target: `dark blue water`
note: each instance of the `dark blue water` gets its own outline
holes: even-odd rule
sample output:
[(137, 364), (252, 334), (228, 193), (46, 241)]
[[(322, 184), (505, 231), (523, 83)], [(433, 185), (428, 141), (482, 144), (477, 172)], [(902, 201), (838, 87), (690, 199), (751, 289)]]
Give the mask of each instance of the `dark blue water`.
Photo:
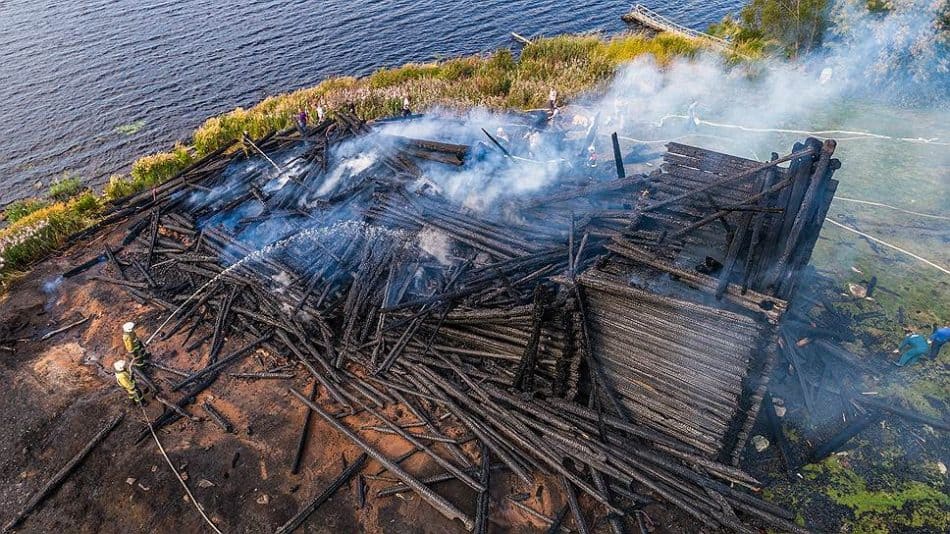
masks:
[[(422, 0), (345, 1), (259, 0), (87, 0), (80, 2), (49, 0), (0, 0), (0, 141), (0, 204), (31, 193), (37, 180), (45, 185), (65, 172), (76, 172), (97, 186), (112, 173), (124, 171), (138, 155), (166, 148), (177, 139), (184, 139), (207, 117), (256, 102), (266, 95), (309, 86), (332, 74), (366, 74), (379, 67), (490, 50), (510, 45), (509, 31), (531, 36), (591, 31), (614, 33), (626, 29), (619, 17), (631, 7), (631, 2), (557, 0), (508, 1)], [(643, 3), (687, 25), (701, 30), (744, 3), (740, 0), (651, 0)], [(115, 129), (136, 122), (141, 128), (131, 135)]]

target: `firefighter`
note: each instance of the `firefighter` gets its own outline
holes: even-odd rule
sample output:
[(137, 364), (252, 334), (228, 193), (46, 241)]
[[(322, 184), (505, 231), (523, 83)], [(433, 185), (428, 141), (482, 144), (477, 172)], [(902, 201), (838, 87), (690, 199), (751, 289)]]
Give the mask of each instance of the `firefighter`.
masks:
[(127, 354), (131, 360), (134, 367), (139, 368), (145, 365), (149, 359), (149, 355), (143, 344), (138, 338), (135, 332), (135, 322), (128, 322), (122, 325), (123, 334), (122, 337), (124, 346)]
[(943, 345), (950, 342), (950, 326), (945, 326), (935, 330), (930, 338), (931, 343), (930, 352), (930, 356), (933, 360), (937, 358)]
[(548, 103), (549, 110), (553, 113), (557, 108), (558, 91), (555, 88), (551, 88), (549, 92)]
[(918, 334), (907, 335), (897, 349), (902, 352), (901, 357), (897, 365), (903, 366), (915, 363), (920, 357), (927, 354), (930, 350), (926, 337)]
[(593, 168), (597, 167), (597, 154), (594, 145), (590, 145), (588, 148), (588, 152), (587, 167)]
[(128, 393), (130, 400), (137, 404), (142, 402), (143, 398), (141, 393), (137, 387), (133, 378), (129, 371), (126, 368), (126, 360), (119, 360), (114, 363), (115, 374), (117, 383)]
[(403, 97), (402, 110), (402, 116), (405, 117), (411, 115), (411, 110), (409, 97), (407, 95)]

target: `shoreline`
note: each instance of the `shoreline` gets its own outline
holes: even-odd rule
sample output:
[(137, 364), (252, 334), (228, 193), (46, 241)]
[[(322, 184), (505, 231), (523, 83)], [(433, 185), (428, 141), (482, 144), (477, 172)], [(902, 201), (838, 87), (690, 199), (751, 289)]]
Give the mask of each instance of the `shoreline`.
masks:
[[(434, 108), (512, 110), (544, 107), (549, 87), (556, 87), (565, 102), (596, 90), (598, 86), (611, 80), (621, 66), (641, 56), (650, 54), (660, 66), (680, 57), (693, 57), (706, 48), (702, 41), (664, 34), (649, 37), (637, 32), (608, 36), (586, 34), (545, 37), (523, 46), (517, 60), (509, 48), (428, 63), (408, 63), (403, 66), (376, 70), (373, 74), (359, 78), (350, 76), (330, 77), (314, 86), (271, 96), (248, 108), (241, 107), (205, 120), (185, 143), (177, 143), (169, 150), (143, 155), (133, 162), (128, 176), (112, 175), (100, 193), (82, 186), (69, 198), (57, 200), (42, 196), (27, 197), (7, 204), (0, 222), (0, 296), (6, 292), (11, 281), (24, 274), (36, 263), (66, 244), (71, 235), (95, 224), (101, 215), (117, 200), (140, 193), (172, 178), (193, 163), (240, 138), (244, 130), (255, 140), (293, 125), (292, 117), (302, 109), (315, 118), (317, 105), (322, 105), (329, 116), (353, 102), (358, 115), (366, 121), (400, 114), (403, 96), (408, 96), (414, 109), (423, 110)], [(19, 212), (15, 220), (9, 220), (11, 211)]]

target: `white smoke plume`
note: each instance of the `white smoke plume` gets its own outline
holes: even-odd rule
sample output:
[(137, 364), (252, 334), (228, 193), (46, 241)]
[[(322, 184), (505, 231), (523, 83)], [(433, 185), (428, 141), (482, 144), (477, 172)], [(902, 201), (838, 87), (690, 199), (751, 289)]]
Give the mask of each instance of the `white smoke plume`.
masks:
[[(790, 153), (793, 143), (810, 136), (839, 140), (836, 156), (842, 160), (838, 196), (897, 204), (933, 214), (950, 212), (947, 171), (950, 166), (950, 117), (946, 30), (939, 24), (940, 6), (931, 0), (896, 0), (890, 14), (868, 13), (859, 0), (841, 0), (831, 9), (833, 24), (820, 51), (792, 62), (778, 60), (735, 66), (713, 53), (660, 66), (644, 56), (623, 67), (608, 88), (561, 109), (558, 117), (538, 134), (530, 127), (531, 117), (477, 109), (464, 113), (434, 110), (421, 119), (378, 124), (372, 137), (361, 137), (331, 148), (329, 169), (313, 184), (319, 197), (346, 188), (348, 179), (378, 163), (380, 155), (396, 136), (464, 144), (472, 148), (463, 168), (433, 162), (421, 163), (428, 184), (462, 206), (510, 222), (513, 211), (501, 209), (503, 204), (553, 187), (609, 177), (614, 163), (608, 134), (618, 132), (627, 161), (637, 161), (635, 172), (655, 171), (665, 144), (674, 140), (757, 160), (768, 160), (771, 152)], [(440, 261), (449, 259), (448, 247), (436, 235), (418, 235), (419, 246)], [(929, 237), (903, 236), (901, 245), (926, 256), (939, 244), (939, 234)], [(599, 169), (590, 169), (588, 129), (593, 122), (598, 129), (592, 144)], [(507, 146), (515, 157), (506, 159), (482, 129)], [(950, 266), (950, 252), (943, 250), (934, 261)], [(265, 230), (254, 236), (264, 246), (268, 241)]]

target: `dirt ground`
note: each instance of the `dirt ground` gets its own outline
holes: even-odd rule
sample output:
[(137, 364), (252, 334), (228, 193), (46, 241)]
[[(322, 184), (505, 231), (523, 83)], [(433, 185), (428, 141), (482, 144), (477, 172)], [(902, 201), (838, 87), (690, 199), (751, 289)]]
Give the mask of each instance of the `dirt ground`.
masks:
[[(0, 363), (0, 380), (5, 387), (0, 403), (0, 522), (5, 525), (43, 485), (116, 415), (125, 412), (124, 421), (96, 447), (60, 487), (18, 526), (19, 532), (160, 533), (209, 531), (146, 431), (144, 415), (117, 386), (110, 366), (123, 355), (120, 324), (133, 319), (144, 337), (158, 327), (168, 312), (136, 304), (122, 289), (86, 278), (95, 272), (115, 276), (104, 264), (65, 281), (59, 274), (97, 255), (107, 240), (118, 241), (122, 231), (71, 246), (70, 250), (41, 264), (17, 283), (0, 304)], [(224, 532), (273, 532), (313, 498), (362, 452), (315, 414), (300, 474), (291, 474), (291, 466), (306, 410), (289, 392), (290, 387), (309, 392), (311, 378), (303, 368), (294, 368), (293, 380), (247, 380), (223, 375), (187, 409), (195, 420), (180, 420), (157, 432), (165, 450), (210, 518)], [(369, 480), (365, 507), (358, 508), (355, 479), (310, 516), (298, 532), (464, 532), (461, 523), (449, 521), (412, 493), (377, 499), (374, 492), (393, 483), (385, 480)], [(543, 532), (546, 524), (511, 504), (507, 497), (520, 494), (525, 505), (551, 518), (566, 504), (554, 480), (539, 477), (531, 487), (495, 471), (491, 486), (492, 532)], [(187, 353), (181, 335), (149, 345), (153, 359), (180, 370), (196, 370), (204, 366), (206, 347)], [(438, 491), (468, 514), (474, 514), (475, 492), (456, 481), (439, 485)], [(363, 429), (360, 434), (391, 458), (409, 450), (407, 442)], [(655, 532), (691, 532), (699, 529), (653, 505), (646, 510), (663, 526)], [(282, 358), (260, 352), (227, 372), (260, 372), (284, 362)], [(443, 470), (419, 453), (402, 464), (420, 478)], [(179, 398), (169, 388), (181, 377), (154, 368), (150, 374), (170, 401)], [(199, 406), (208, 401), (234, 425), (234, 433), (223, 433)], [(606, 531), (602, 511), (582, 500), (595, 531)], [(43, 341), (41, 336), (86, 316), (89, 321)], [(378, 423), (359, 415), (343, 419), (352, 428)], [(161, 413), (162, 405), (152, 399), (144, 408), (151, 420)], [(391, 407), (386, 412), (401, 422), (411, 422), (412, 415)], [(317, 402), (333, 412), (333, 406), (321, 389)], [(380, 472), (377, 462), (370, 460), (363, 474)], [(230, 339), (224, 348), (240, 346), (244, 341)]]

